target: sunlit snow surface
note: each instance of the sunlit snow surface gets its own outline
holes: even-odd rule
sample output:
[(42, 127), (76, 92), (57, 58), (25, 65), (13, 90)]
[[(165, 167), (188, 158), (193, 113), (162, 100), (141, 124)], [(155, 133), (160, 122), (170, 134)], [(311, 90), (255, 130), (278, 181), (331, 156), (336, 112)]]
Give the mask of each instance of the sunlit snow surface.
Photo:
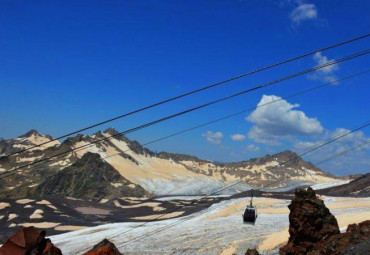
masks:
[[(259, 214), (256, 224), (252, 225), (243, 224), (241, 215), (235, 213), (230, 216), (222, 217), (218, 213), (241, 203), (248, 202), (244, 199), (235, 199), (214, 204), (209, 208), (189, 216), (156, 222), (144, 223), (120, 223), (108, 224), (63, 234), (51, 237), (52, 241), (63, 250), (63, 254), (81, 254), (86, 251), (105, 238), (113, 242), (123, 254), (218, 254), (231, 247), (236, 248), (236, 254), (244, 254), (248, 248), (256, 248), (270, 234), (288, 228), (288, 211), (284, 212), (290, 200), (279, 200), (274, 204), (270, 204), (269, 208), (281, 213)], [(356, 212), (370, 212), (369, 206), (353, 208), (349, 206), (341, 206), (330, 211), (336, 216)], [(325, 198), (325, 203), (330, 205), (336, 203), (341, 205), (343, 201), (336, 202), (336, 198)], [(261, 211), (268, 206), (260, 203), (260, 198), (256, 198), (255, 202)], [(264, 251), (263, 254), (277, 254), (277, 250), (272, 251)], [(370, 198), (366, 198), (358, 201), (369, 204)]]

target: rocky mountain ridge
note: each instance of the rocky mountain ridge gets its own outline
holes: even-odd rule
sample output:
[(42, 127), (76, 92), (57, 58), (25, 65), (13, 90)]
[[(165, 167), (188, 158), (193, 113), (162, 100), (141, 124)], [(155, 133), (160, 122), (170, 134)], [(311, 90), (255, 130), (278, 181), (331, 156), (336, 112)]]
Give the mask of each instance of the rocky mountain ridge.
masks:
[[(206, 194), (236, 182), (242, 182), (231, 189), (224, 190), (228, 193), (232, 193), (252, 187), (257, 188), (269, 187), (274, 188), (291, 188), (297, 186), (334, 181), (340, 179), (323, 171), (312, 164), (303, 160), (293, 152), (288, 151), (240, 162), (222, 163), (203, 160), (194, 156), (164, 152), (156, 153), (142, 146), (136, 141), (132, 141), (111, 128), (102, 132), (100, 131), (90, 136), (86, 135), (79, 135), (69, 138), (62, 142), (56, 141), (49, 135), (43, 135), (34, 130), (14, 139), (0, 141), (0, 156), (8, 155), (21, 150), (30, 149), (20, 154), (0, 159), (0, 173), (22, 165), (45, 159), (54, 155), (59, 155), (34, 166), (25, 168), (4, 180), (0, 180), (0, 190), (11, 190), (20, 185), (39, 186), (43, 178), (52, 174), (68, 173), (67, 169), (87, 152), (99, 154), (101, 159), (111, 166), (127, 181), (142, 188), (155, 195), (182, 194), (192, 195), (197, 194)], [(39, 147), (31, 148), (37, 145), (49, 141), (53, 141)]]
[(370, 196), (370, 173), (369, 173), (358, 177), (350, 182), (349, 183), (333, 187), (323, 189), (316, 191), (320, 194), (323, 194), (329, 196), (343, 196), (343, 197), (347, 196), (368, 197)]
[(119, 197), (145, 197), (150, 195), (140, 186), (129, 181), (123, 177), (110, 165), (101, 159), (99, 154), (87, 152), (72, 165), (59, 172), (54, 176), (35, 187), (34, 194), (41, 197), (46, 197), (55, 194), (68, 197), (97, 200), (98, 201), (104, 198), (110, 200)]

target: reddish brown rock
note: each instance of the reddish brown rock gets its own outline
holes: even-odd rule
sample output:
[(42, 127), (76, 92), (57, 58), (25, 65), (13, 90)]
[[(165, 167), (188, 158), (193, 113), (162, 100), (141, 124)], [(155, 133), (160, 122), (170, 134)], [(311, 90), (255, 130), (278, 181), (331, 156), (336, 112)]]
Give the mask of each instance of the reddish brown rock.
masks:
[(122, 255), (113, 243), (106, 239), (105, 239), (93, 247), (93, 249), (85, 253), (84, 255)]
[(62, 255), (61, 251), (51, 243), (50, 239), (45, 239), (46, 232), (44, 230), (40, 233), (33, 227), (27, 227), (20, 230), (8, 239), (0, 249), (0, 255)]
[(311, 251), (316, 243), (327, 240), (332, 236), (340, 233), (337, 221), (326, 206), (323, 201), (317, 198), (315, 193), (312, 188), (308, 188), (307, 191), (299, 188), (295, 192), (295, 196), (289, 206), (290, 211), (289, 218), (290, 225), (289, 230), (290, 237), (288, 243), (284, 246), (280, 248), (280, 254), (306, 254)]
[(246, 253), (244, 254), (247, 255), (260, 255), (260, 253), (255, 249), (248, 249)]
[(332, 236), (328, 239), (320, 242), (315, 245), (309, 255), (328, 255), (351, 254), (370, 254), (370, 220), (368, 220), (358, 224), (353, 224), (349, 225), (346, 232), (336, 235)]

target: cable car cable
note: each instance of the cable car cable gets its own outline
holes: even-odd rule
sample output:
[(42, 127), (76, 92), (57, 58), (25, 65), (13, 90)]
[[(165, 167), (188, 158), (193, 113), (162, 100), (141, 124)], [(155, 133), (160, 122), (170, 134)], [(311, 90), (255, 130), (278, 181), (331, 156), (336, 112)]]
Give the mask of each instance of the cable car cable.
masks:
[(7, 158), (44, 145), (67, 137), (93, 128), (128, 116), (165, 104), (176, 100), (211, 88), (216, 87), (241, 78), (272, 68), (306, 57), (314, 54), (320, 52), (325, 51), (354, 42), (360, 40), (367, 38), (370, 34), (369, 33), (363, 35), (322, 48), (294, 57), (254, 70), (246, 73), (241, 74), (225, 80), (217, 82), (207, 86), (167, 99), (138, 109), (106, 120), (77, 130), (58, 137), (46, 142), (18, 151), (2, 157)]
[(276, 84), (281, 82), (287, 80), (321, 69), (335, 64), (353, 59), (370, 53), (369, 49), (342, 58), (340, 59), (331, 61), (327, 63), (310, 68), (300, 72), (289, 75), (255, 87), (215, 100), (189, 109), (175, 114), (171, 115), (165, 117), (124, 131), (89, 143), (88, 144), (61, 152), (43, 159), (37, 160), (31, 163), (29, 163), (8, 171), (0, 173), (0, 177), (10, 172), (18, 171), (19, 170), (56, 157), (75, 151), (75, 150), (85, 148), (91, 145), (103, 142), (111, 139), (120, 135), (128, 134), (168, 120), (209, 106), (215, 104), (228, 100), (232, 98), (237, 97), (256, 90)]

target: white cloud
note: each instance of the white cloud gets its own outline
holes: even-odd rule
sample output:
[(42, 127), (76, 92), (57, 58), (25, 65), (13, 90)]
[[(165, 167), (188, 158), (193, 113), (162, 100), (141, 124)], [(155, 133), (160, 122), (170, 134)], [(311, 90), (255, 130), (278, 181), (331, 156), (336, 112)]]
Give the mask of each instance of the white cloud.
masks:
[(223, 136), (222, 132), (217, 132), (207, 131), (206, 133), (202, 134), (203, 138), (204, 136), (208, 142), (215, 144), (221, 144), (221, 140), (223, 137)]
[(290, 17), (293, 23), (298, 25), (299, 24), (303, 21), (312, 20), (316, 19), (318, 16), (318, 12), (316, 6), (313, 4), (311, 4), (299, 2), (297, 7), (291, 12)]
[[(357, 145), (361, 144), (369, 140), (369, 138), (361, 131), (350, 133), (350, 130), (343, 128), (338, 128), (328, 134), (329, 138), (326, 140), (334, 139), (340, 137), (342, 137), (333, 143), (334, 147), (336, 148), (331, 150), (335, 153), (336, 153)], [(362, 148), (370, 148), (369, 144), (367, 144), (367, 145)], [(330, 150), (330, 145), (329, 148)]]
[(322, 135), (316, 139), (311, 141), (298, 141), (298, 140), (293, 143), (294, 148), (298, 149), (301, 152), (309, 150), (313, 148), (321, 145), (331, 140), (336, 139), (337, 140), (322, 147), (311, 155), (315, 158), (320, 159), (323, 157), (327, 157), (331, 154), (336, 154), (356, 146), (361, 145), (359, 148), (366, 149), (370, 149), (370, 143), (368, 143), (370, 138), (366, 136), (364, 132), (358, 131), (351, 133), (350, 134), (350, 130), (343, 128), (337, 128), (333, 131), (327, 131)]
[[(332, 82), (336, 80), (337, 78), (335, 74), (335, 72), (339, 70), (339, 65), (337, 64), (332, 64), (334, 65), (327, 66), (318, 70), (313, 74), (310, 76), (312, 79), (319, 80), (326, 82)], [(319, 52), (318, 52), (314, 54), (313, 58), (317, 64), (318, 65), (322, 65), (332, 61), (334, 61), (334, 59), (328, 59), (328, 57), (321, 54), (323, 53)]]
[[(324, 130), (320, 122), (316, 119), (307, 117), (303, 111), (295, 110), (300, 105), (296, 104), (291, 104), (277, 96), (271, 95), (264, 95), (258, 104), (258, 106), (264, 105), (265, 106), (259, 107), (250, 114), (246, 119), (250, 122), (255, 123), (248, 133), (249, 138), (257, 142), (272, 145), (278, 145), (280, 139), (288, 139), (294, 135), (300, 135), (309, 136), (321, 134)], [(270, 102), (276, 102), (272, 104), (266, 104)]]
[[(327, 131), (315, 140), (309, 141), (295, 141), (292, 146), (300, 153), (307, 151), (338, 137), (339, 139), (320, 148), (306, 155), (305, 156), (315, 164), (327, 160), (328, 158), (332, 159), (319, 167), (337, 174), (344, 174), (364, 172), (368, 171), (370, 165), (370, 161), (363, 160), (370, 157), (368, 150), (370, 147), (370, 138), (366, 136), (364, 132), (360, 131), (349, 133), (350, 130), (342, 128), (338, 128), (332, 131)], [(338, 154), (338, 157), (330, 158), (330, 157)], [(341, 136), (345, 134), (349, 134), (342, 137)]]
[(233, 141), (244, 141), (246, 137), (245, 135), (239, 134), (235, 134), (230, 136)]
[[(298, 104), (293, 104), (284, 100), (277, 96), (270, 96), (264, 95), (257, 106), (265, 105), (263, 107), (259, 107), (249, 115), (246, 119), (254, 124), (248, 133), (248, 137), (256, 142), (271, 145), (278, 145), (282, 144), (285, 149), (288, 145), (299, 154), (307, 151), (350, 132), (350, 130), (343, 128), (338, 128), (331, 130), (325, 129), (317, 119), (308, 116), (302, 111), (297, 109)], [(305, 160), (311, 161), (315, 164), (320, 163), (319, 167), (332, 173), (339, 175), (368, 172), (370, 168), (370, 137), (360, 130), (356, 132), (350, 133), (308, 154), (304, 155)], [(247, 151), (252, 151), (256, 148), (252, 146), (248, 146)], [(264, 147), (264, 151), (267, 151), (273, 147)], [(266, 104), (270, 102), (275, 102), (272, 104)], [(329, 157), (331, 161), (326, 161)], [(278, 149), (283, 147), (274, 147)], [(339, 155), (335, 157), (331, 156)]]
[(257, 146), (253, 144), (251, 144), (247, 146), (247, 150), (250, 151), (259, 151), (260, 147)]
[[(317, 63), (318, 65), (322, 65), (332, 61), (334, 60), (329, 60), (328, 57), (324, 56), (321, 52), (316, 52), (313, 57), (313, 58)], [(334, 64), (320, 69), (322, 72), (327, 73), (331, 73), (339, 69), (339, 68), (338, 64)]]
[(319, 144), (318, 142), (304, 141), (297, 141), (294, 143), (294, 147), (300, 150), (307, 150), (311, 148), (313, 148)]

